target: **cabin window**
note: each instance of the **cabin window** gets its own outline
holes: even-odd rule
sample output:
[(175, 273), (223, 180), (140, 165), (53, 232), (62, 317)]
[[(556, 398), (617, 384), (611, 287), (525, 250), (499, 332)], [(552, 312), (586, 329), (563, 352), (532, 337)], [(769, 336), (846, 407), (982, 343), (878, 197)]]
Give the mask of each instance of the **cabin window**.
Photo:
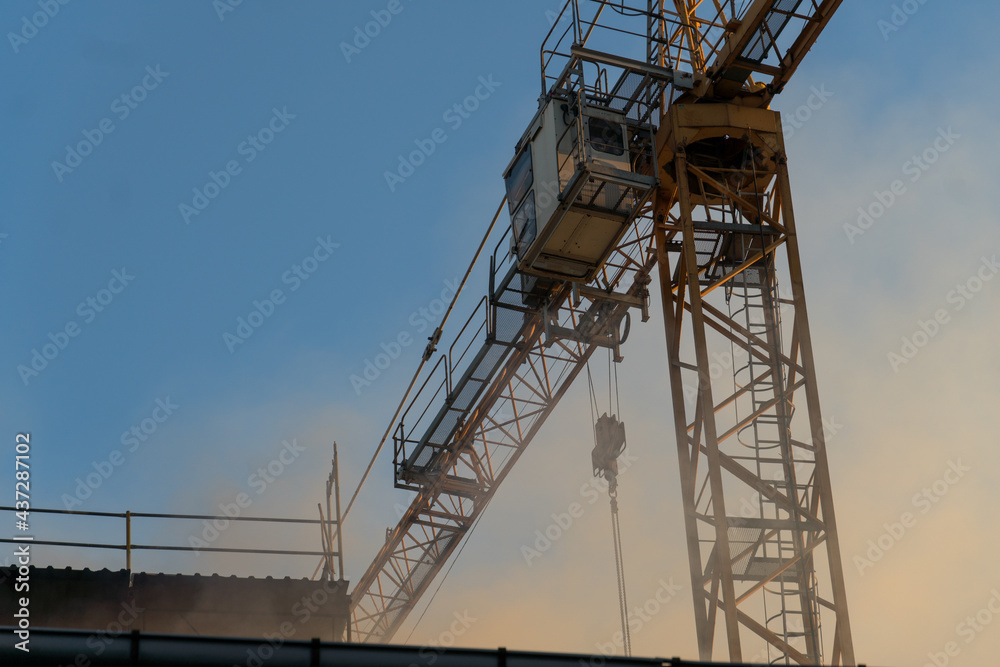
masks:
[(536, 235), (536, 226), (534, 192), (529, 192), (524, 201), (512, 218), (514, 233), (516, 241), (517, 254), (521, 256), (534, 240)]
[[(532, 185), (533, 179), (532, 164), (530, 146), (528, 146), (512, 168), (505, 180), (508, 204), (511, 215), (518, 209)], [(532, 219), (533, 217), (533, 206), (532, 208)]]
[(624, 154), (624, 137), (620, 124), (597, 118), (591, 117), (588, 121), (588, 139), (593, 149), (609, 155), (620, 156)]

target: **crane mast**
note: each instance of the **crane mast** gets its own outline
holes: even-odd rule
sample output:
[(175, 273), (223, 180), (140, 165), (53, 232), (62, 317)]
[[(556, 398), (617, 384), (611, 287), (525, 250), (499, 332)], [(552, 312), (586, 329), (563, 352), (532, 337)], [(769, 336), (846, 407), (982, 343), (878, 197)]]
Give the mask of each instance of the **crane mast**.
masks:
[[(635, 309), (648, 319), (648, 285), (657, 269), (665, 325), (672, 408), (700, 659), (711, 660), (722, 644), (729, 660), (790, 664), (855, 664), (827, 457), (780, 116), (769, 108), (840, 4), (841, 0), (569, 0), (540, 49), (542, 93), (538, 113), (517, 146), (505, 178), (510, 226), (494, 236), (489, 288), (455, 339), (422, 376), (419, 392), (393, 425), (395, 484), (417, 494), (351, 595), (353, 639), (365, 642), (388, 641), (477, 520), (508, 473), (596, 349), (609, 346), (618, 358)], [(728, 350), (729, 372), (719, 377), (719, 349)]]

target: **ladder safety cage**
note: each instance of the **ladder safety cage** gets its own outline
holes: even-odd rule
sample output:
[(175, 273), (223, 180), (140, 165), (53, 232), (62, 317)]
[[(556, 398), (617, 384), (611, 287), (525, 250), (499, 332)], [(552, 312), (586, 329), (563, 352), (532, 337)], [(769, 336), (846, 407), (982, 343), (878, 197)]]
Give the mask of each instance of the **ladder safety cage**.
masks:
[[(724, 632), (731, 658), (752, 645), (751, 634), (763, 645), (772, 664), (820, 664), (826, 653), (834, 664), (852, 664), (853, 652), (825, 450), (822, 416), (817, 401), (803, 304), (794, 223), (780, 119), (776, 112), (739, 104), (703, 103), (695, 105), (674, 104), (658, 138), (664, 196), (657, 212), (663, 217), (658, 245), (663, 248), (661, 284), (668, 335), (672, 391), (683, 396), (686, 385), (695, 389), (694, 406), (675, 400), (673, 407), (681, 474), (700, 655), (711, 657), (717, 629)], [(794, 295), (791, 301), (779, 299), (778, 274), (787, 270)], [(723, 344), (731, 351), (729, 357), (709, 357), (709, 351)], [(717, 371), (731, 364), (732, 376), (726, 381)], [(823, 639), (832, 630), (833, 642)]]

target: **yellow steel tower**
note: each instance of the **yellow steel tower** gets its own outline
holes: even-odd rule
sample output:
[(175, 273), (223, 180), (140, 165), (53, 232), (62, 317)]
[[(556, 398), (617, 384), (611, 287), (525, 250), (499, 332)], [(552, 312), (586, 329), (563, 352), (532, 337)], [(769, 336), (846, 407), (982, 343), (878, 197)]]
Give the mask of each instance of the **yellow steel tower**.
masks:
[[(767, 642), (769, 660), (778, 655), (797, 663), (819, 663), (824, 659), (822, 634), (832, 635), (830, 661), (835, 664), (855, 663), (818, 392), (780, 116), (766, 108), (772, 96), (780, 91), (839, 3), (758, 1), (735, 20), (735, 3), (686, 2), (682, 23), (658, 22), (650, 53), (661, 66), (681, 68), (686, 54), (694, 71), (706, 73), (692, 91), (665, 108), (656, 143), (660, 183), (654, 206), (657, 252), (697, 631), (701, 657), (711, 658), (718, 626), (731, 660), (760, 659), (742, 648), (747, 631)], [(733, 373), (725, 378), (714, 369), (709, 347), (713, 338), (730, 345)], [(779, 293), (779, 275), (787, 278), (791, 290)], [(784, 31), (791, 32), (788, 50), (780, 48)], [(721, 27), (723, 36), (713, 41), (711, 33)]]
[[(648, 317), (649, 282), (659, 273), (687, 544), (700, 658), (791, 664), (855, 664), (827, 457), (780, 116), (769, 108), (840, 4), (838, 0), (569, 0), (540, 49), (542, 94), (538, 109), (504, 174), (507, 194), (480, 249), (491, 247), (489, 289), (447, 351), (434, 361), (442, 330), (432, 337), (412, 386), (420, 388), (386, 431), (394, 438), (396, 483), (417, 494), (352, 594), (352, 635), (361, 642), (389, 640), (479, 517), (497, 488), (596, 349), (609, 346), (618, 357), (632, 308)], [(491, 232), (506, 207), (512, 220), (493, 247)]]

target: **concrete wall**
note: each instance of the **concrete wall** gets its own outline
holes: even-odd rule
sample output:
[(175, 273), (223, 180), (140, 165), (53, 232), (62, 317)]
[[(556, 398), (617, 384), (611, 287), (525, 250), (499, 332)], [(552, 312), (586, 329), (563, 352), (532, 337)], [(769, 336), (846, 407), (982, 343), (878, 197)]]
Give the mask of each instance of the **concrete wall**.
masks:
[(347, 581), (327, 582), (299, 579), (248, 578), (134, 573), (130, 587), (128, 571), (55, 569), (30, 567), (28, 593), (14, 591), (15, 577), (8, 577), (0, 586), (0, 618), (13, 618), (19, 598), (28, 595), (31, 628), (43, 627), (92, 630), (111, 638), (132, 630), (154, 633), (256, 638), (280, 636), (286, 639), (337, 641), (344, 638), (348, 615)]

